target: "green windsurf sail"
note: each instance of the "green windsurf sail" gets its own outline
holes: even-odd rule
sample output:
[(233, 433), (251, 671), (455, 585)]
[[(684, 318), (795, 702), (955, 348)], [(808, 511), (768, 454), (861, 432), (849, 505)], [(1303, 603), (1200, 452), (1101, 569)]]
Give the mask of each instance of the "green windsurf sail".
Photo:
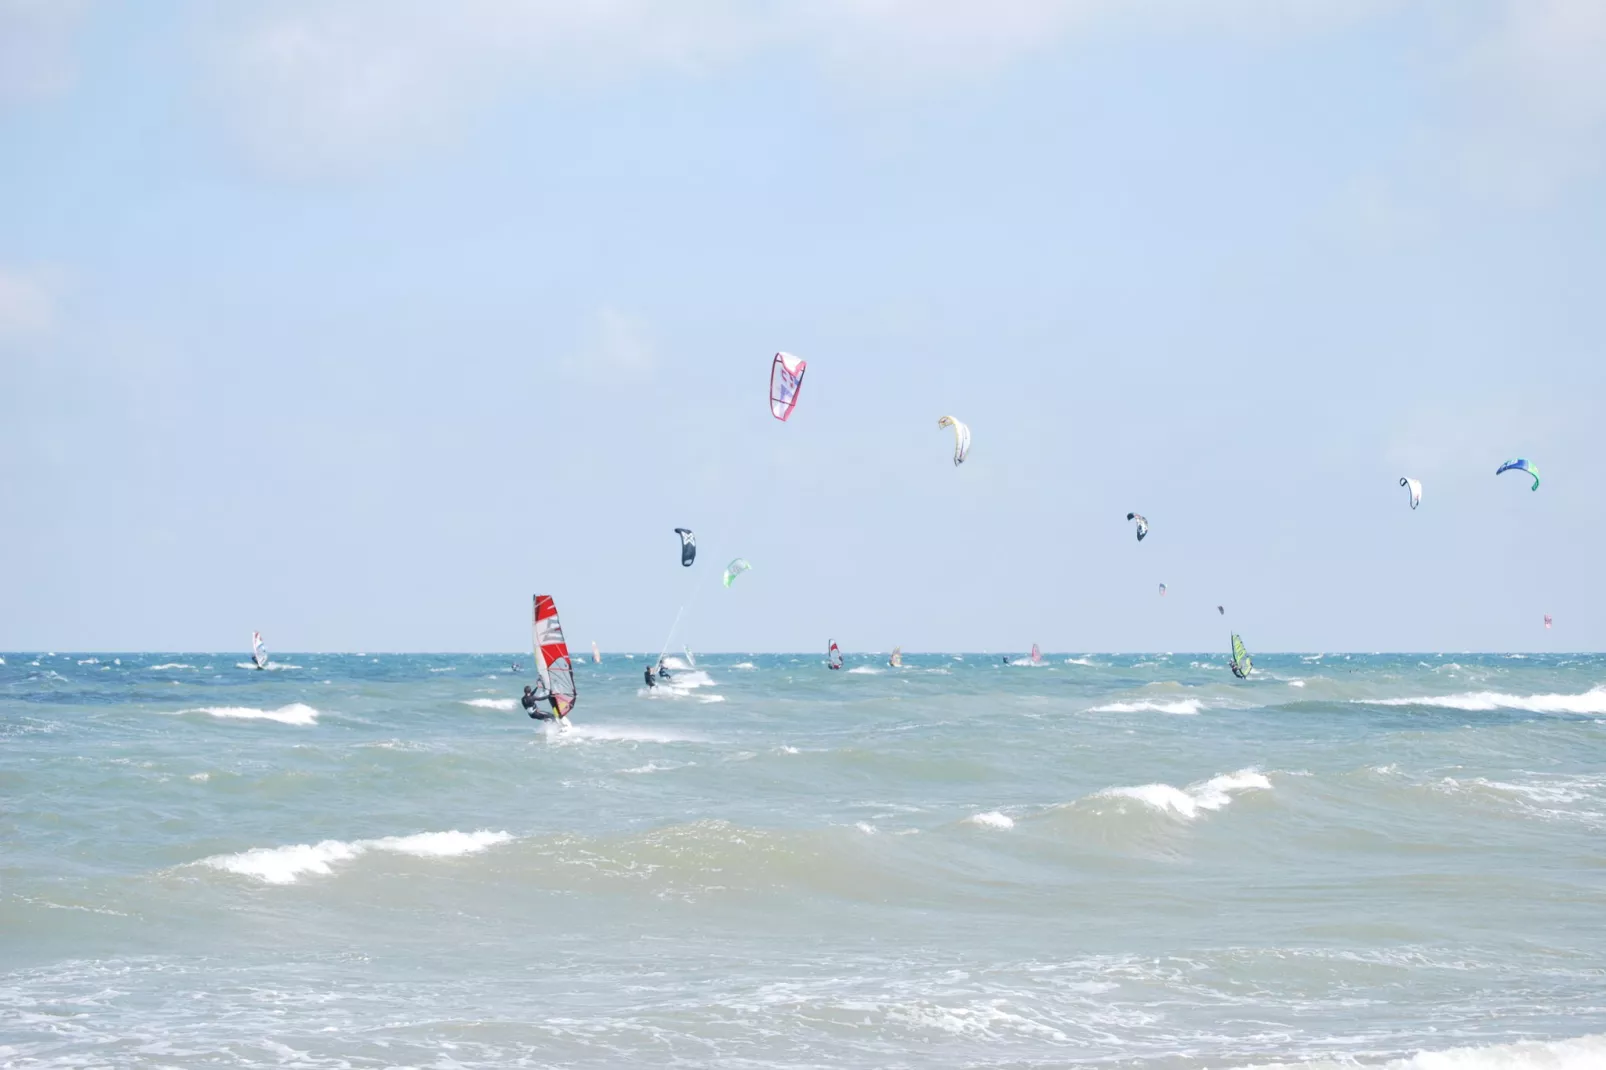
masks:
[(1235, 633), (1231, 635), (1232, 653), (1231, 669), (1235, 676), (1241, 679), (1247, 678), (1252, 670), (1252, 662), (1251, 657), (1239, 635)]

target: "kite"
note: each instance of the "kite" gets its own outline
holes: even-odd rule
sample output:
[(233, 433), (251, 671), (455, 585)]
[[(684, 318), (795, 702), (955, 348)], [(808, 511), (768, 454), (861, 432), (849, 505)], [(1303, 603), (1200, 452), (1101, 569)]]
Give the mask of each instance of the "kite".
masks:
[(1552, 627), (1552, 616), (1549, 614), (1544, 614), (1543, 620), (1545, 629), (1550, 630)]
[(1532, 491), (1538, 491), (1540, 484), (1540, 477), (1537, 467), (1527, 460), (1519, 458), (1505, 462), (1497, 469), (1496, 476), (1510, 470), (1519, 470), (1529, 474), (1533, 477)]
[(1218, 605), (1217, 609), (1219, 614), (1224, 615), (1224, 606)]
[(770, 400), (772, 415), (778, 420), (785, 422), (796, 408), (807, 361), (784, 352), (778, 352), (773, 359), (770, 389)]
[(1408, 477), (1400, 477), (1398, 486), (1409, 488), (1409, 496), (1410, 508), (1414, 510), (1418, 508), (1421, 499), (1422, 485), (1419, 480)]
[(1139, 514), (1129, 512), (1126, 516), (1127, 521), (1136, 521), (1136, 536), (1139, 543), (1143, 540), (1149, 531), (1149, 527), (1146, 518)]
[(676, 528), (675, 533), (680, 536), (682, 542), (681, 553), (681, 564), (685, 567), (689, 567), (694, 563), (696, 556), (696, 541), (694, 533), (690, 529)]
[(945, 415), (938, 420), (938, 429), (950, 427), (954, 430), (955, 442), (953, 464), (957, 466), (963, 463), (968, 455), (971, 441), (971, 433), (967, 425), (950, 415)]
[(751, 569), (750, 563), (741, 557), (730, 562), (724, 571), (722, 579), (723, 585), (728, 589), (740, 574)]
[(1167, 585), (1164, 583), (1160, 583), (1158, 589), (1159, 595), (1163, 597), (1167, 594)]

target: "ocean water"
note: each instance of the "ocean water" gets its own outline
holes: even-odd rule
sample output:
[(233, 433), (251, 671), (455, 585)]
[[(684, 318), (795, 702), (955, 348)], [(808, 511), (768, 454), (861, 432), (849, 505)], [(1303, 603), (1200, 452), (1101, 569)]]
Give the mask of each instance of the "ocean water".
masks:
[(1606, 1066), (1606, 656), (1260, 656), (1250, 682), (1232, 681), (1222, 655), (1050, 655), (1044, 667), (1006, 666), (994, 655), (850, 656), (845, 672), (827, 672), (820, 655), (705, 655), (668, 690), (642, 689), (643, 656), (579, 665), (580, 704), (567, 733), (541, 728), (513, 707), (526, 677), (508, 672), (513, 655), (282, 655), (269, 673), (240, 669), (241, 654), (56, 654), (5, 653), (0, 678), (0, 1064), (9, 1067), (1043, 1067), (1196, 1068), (1385, 1066), (1426, 1070), (1573, 1070)]

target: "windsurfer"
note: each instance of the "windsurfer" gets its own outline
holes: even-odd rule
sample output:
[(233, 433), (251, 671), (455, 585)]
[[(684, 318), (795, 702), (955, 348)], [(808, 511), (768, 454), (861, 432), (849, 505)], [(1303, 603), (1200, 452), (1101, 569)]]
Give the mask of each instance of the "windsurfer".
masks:
[(531, 686), (526, 685), (521, 700), (522, 705), (532, 719), (543, 720), (552, 720), (556, 718), (556, 713), (549, 714), (536, 708), (542, 696), (548, 698), (556, 710), (557, 702), (555, 696), (537, 694)]

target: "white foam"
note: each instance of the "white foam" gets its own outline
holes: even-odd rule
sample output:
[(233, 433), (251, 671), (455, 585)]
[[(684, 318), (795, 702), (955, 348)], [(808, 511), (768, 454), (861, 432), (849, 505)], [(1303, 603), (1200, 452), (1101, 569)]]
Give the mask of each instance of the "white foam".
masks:
[(188, 779), (199, 782), (207, 782), (210, 778), (210, 774), (206, 772), (198, 772), (200, 773), (191, 774)]
[(562, 737), (588, 741), (668, 743), (703, 741), (699, 737), (671, 732), (663, 729), (628, 726), (607, 726), (581, 725), (570, 722), (568, 730)]
[(715, 695), (697, 696), (700, 702), (705, 704), (714, 703), (722, 703), (726, 700), (723, 695), (713, 694)]
[(474, 707), (499, 710), (514, 710), (518, 704), (518, 700), (511, 698), (499, 698), (495, 699), (483, 698), (478, 698), (467, 700), (460, 700), (462, 704)]
[(882, 670), (878, 668), (867, 666), (859, 666), (846, 670), (850, 674), (879, 674)]
[(1482, 712), (1509, 709), (1540, 713), (1595, 715), (1606, 714), (1606, 687), (1597, 687), (1580, 695), (1542, 694), (1524, 696), (1495, 692), (1464, 693), (1440, 696), (1386, 699), (1351, 699), (1351, 703), (1386, 706), (1424, 706), (1474, 712)]
[(455, 671), (455, 665), (442, 668), (431, 668), (426, 671), (433, 673), (438, 673)]
[(316, 724), (319, 711), (302, 703), (292, 703), (274, 710), (240, 707), (206, 707), (181, 710), (180, 714), (201, 713), (220, 719), (268, 720), (289, 725), (311, 726)]
[(81, 666), (86, 665), (96, 665), (100, 664), (99, 659), (91, 657), (87, 659), (78, 660), (77, 664)]
[(733, 669), (742, 670), (755, 670), (756, 666), (751, 662), (742, 662), (732, 666)]
[(1271, 790), (1272, 785), (1266, 777), (1254, 769), (1247, 769), (1221, 775), (1183, 789), (1162, 783), (1106, 789), (1097, 793), (1094, 797), (1132, 799), (1160, 812), (1172, 814), (1186, 820), (1193, 820), (1204, 812), (1222, 809), (1232, 801), (1235, 793), (1258, 790)]
[[(266, 671), (278, 671), (299, 669), (303, 666), (285, 663), (279, 663), (270, 661), (262, 668)], [(237, 668), (251, 670), (258, 669), (254, 662), (235, 663)]]
[(855, 828), (866, 835), (874, 835), (878, 833), (878, 829), (873, 824), (863, 821), (855, 822)]
[(1293, 679), (1288, 682), (1290, 687), (1302, 688), (1306, 686), (1306, 681), (1302, 679)]
[(513, 837), (508, 832), (483, 830), (467, 833), (453, 831), (424, 833), (407, 836), (351, 841), (326, 840), (316, 844), (302, 844), (273, 848), (255, 848), (236, 854), (208, 857), (195, 864), (257, 879), (270, 884), (291, 884), (305, 874), (331, 875), (335, 863), (350, 861), (371, 850), (386, 851), (424, 858), (448, 858), (481, 851), (491, 846), (510, 841)]
[(1091, 708), (1090, 712), (1111, 713), (1154, 712), (1179, 715), (1197, 715), (1203, 708), (1202, 701), (1195, 699), (1180, 699), (1178, 700), (1143, 700), (1135, 702), (1117, 702)]
[(972, 824), (985, 828), (1000, 829), (1008, 829), (1013, 828), (1015, 823), (1012, 818), (997, 811), (990, 811), (972, 815), (965, 819), (965, 823)]
[[(1593, 1035), (1558, 1041), (1528, 1041), (1477, 1048), (1466, 1047), (1434, 1052), (1426, 1052), (1376, 1065), (1375, 1070), (1597, 1070), (1606, 1064), (1606, 1035)], [(1354, 1070), (1356, 1063), (1346, 1059), (1240, 1066), (1236, 1070)]]
[(1094, 667), (1095, 663), (1089, 659), (1085, 658), (1068, 658), (1064, 660), (1064, 664), (1071, 664), (1089, 667)]

